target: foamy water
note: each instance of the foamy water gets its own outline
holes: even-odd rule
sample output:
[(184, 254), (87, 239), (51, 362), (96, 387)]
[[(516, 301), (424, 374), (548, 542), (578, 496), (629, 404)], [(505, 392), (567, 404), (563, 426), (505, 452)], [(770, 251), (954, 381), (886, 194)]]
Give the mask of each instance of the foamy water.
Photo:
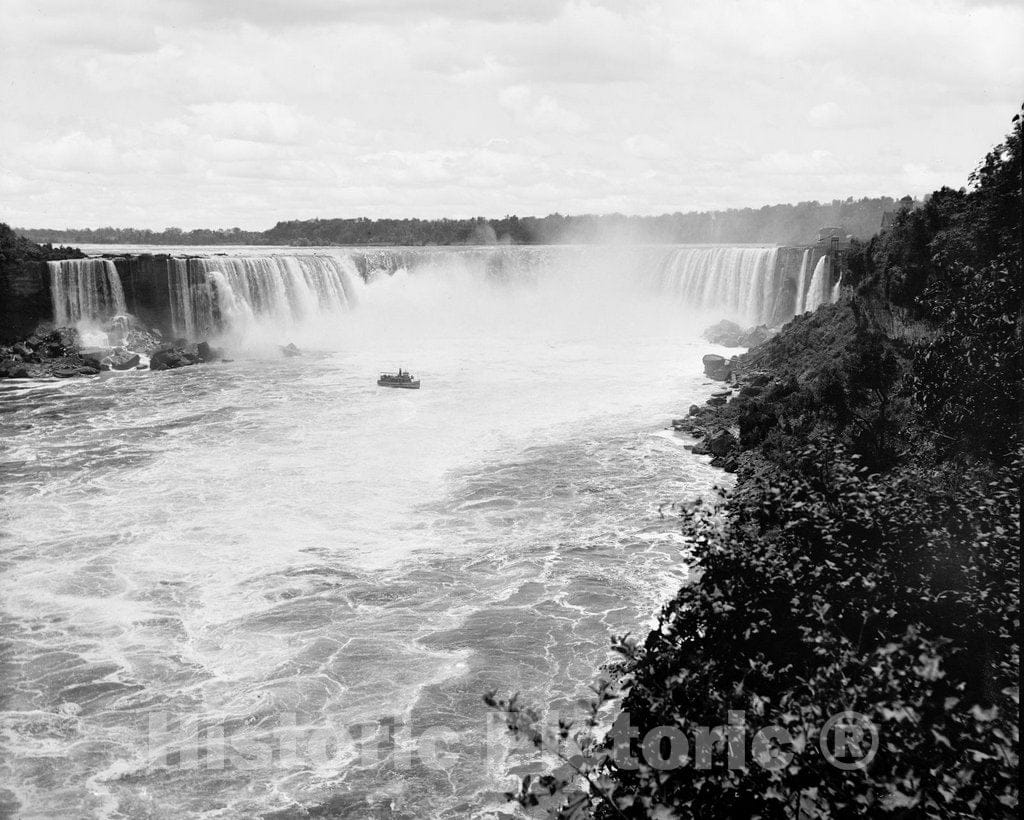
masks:
[[(333, 816), (431, 817), (490, 816), (509, 775), (532, 761), (510, 751), (480, 699), (486, 690), (516, 691), (543, 708), (569, 711), (606, 661), (610, 634), (642, 631), (685, 576), (684, 544), (657, 507), (706, 493), (720, 477), (664, 427), (711, 389), (700, 375), (701, 321), (608, 269), (547, 271), (534, 282), (491, 282), (439, 265), (358, 285), (358, 308), (276, 335), (272, 325), (237, 326), (224, 337), (236, 361), (160, 373), (0, 387), (3, 472), (2, 564), (4, 805), (23, 816), (298, 817), (317, 810)], [(375, 373), (402, 365), (424, 380), (421, 391), (379, 390)], [(300, 359), (282, 359), (275, 347), (291, 340), (307, 351)], [(395, 724), (395, 743), (381, 742), (381, 722)]]

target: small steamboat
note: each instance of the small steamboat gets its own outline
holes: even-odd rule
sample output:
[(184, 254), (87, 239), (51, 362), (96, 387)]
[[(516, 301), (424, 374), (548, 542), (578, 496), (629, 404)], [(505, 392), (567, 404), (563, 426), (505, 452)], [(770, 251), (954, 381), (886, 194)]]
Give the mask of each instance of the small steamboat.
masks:
[(377, 385), (383, 387), (411, 389), (420, 389), (420, 379), (414, 379), (410, 373), (399, 369), (398, 374), (386, 373), (381, 373), (377, 381)]

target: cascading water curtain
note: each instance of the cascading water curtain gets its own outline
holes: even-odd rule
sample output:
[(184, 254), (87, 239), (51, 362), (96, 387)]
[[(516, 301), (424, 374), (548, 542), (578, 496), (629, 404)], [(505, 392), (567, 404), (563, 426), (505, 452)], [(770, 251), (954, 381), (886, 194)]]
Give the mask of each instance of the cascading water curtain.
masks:
[(830, 264), (828, 255), (823, 255), (817, 262), (807, 290), (807, 294), (804, 306), (804, 311), (813, 311), (823, 304), (829, 302), (831, 293), (830, 280)]
[(101, 323), (126, 312), (126, 304), (120, 279), (114, 261), (99, 259), (79, 259), (48, 262), (51, 284), (51, 298), (55, 323), (64, 326), (85, 322)]
[(656, 271), (656, 288), (662, 292), (668, 292), (688, 307), (708, 311), (719, 311), (724, 315), (755, 323), (767, 321), (771, 317), (776, 296), (779, 289), (778, 248), (741, 248), (717, 247), (713, 248), (681, 248), (674, 250)]
[(803, 313), (806, 298), (807, 278), (810, 256), (810, 249), (805, 249), (802, 256), (795, 296), (794, 305), (794, 315), (799, 315)]
[(242, 331), (254, 321), (284, 330), (293, 328), (314, 317), (339, 313), (350, 308), (356, 300), (354, 278), (361, 274), (351, 259), (324, 255), (197, 258), (172, 260), (169, 277), (172, 322), (178, 334), (194, 340), (227, 330)]
[(212, 292), (206, 276), (193, 264), (200, 260), (180, 259), (171, 259), (168, 270), (168, 286), (172, 329), (177, 336), (192, 340), (209, 337), (216, 329)]

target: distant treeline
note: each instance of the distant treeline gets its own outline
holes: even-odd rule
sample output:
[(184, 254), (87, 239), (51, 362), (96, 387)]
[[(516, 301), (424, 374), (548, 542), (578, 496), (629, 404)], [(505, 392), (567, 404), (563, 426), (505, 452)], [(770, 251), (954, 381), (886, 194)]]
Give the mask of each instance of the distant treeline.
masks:
[(594, 215), (566, 216), (557, 213), (542, 217), (520, 217), (453, 219), (317, 219), (280, 222), (267, 231), (244, 231), (239, 228), (155, 231), (130, 228), (64, 229), (20, 229), (21, 233), (37, 242), (188, 245), (401, 245), (538, 244), (623, 242), (632, 243), (753, 243), (804, 244), (815, 241), (820, 227), (837, 227), (864, 241), (878, 232), (884, 212), (896, 209), (898, 202), (890, 197), (880, 197), (778, 205), (721, 211), (664, 214), (659, 216)]

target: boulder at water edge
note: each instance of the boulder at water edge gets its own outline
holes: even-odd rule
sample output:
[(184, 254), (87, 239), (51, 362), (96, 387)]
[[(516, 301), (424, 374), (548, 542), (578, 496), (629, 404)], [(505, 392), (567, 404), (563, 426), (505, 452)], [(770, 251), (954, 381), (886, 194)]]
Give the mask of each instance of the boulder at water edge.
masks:
[(711, 455), (718, 456), (726, 456), (733, 452), (738, 446), (738, 442), (734, 435), (727, 430), (718, 430), (706, 439), (706, 448)]
[(104, 361), (112, 370), (127, 370), (135, 368), (140, 363), (140, 355), (124, 350), (122, 350), (115, 353)]
[(178, 368), (195, 364), (199, 361), (198, 356), (180, 347), (169, 347), (154, 351), (150, 359), (150, 370), (158, 371)]
[(712, 379), (722, 381), (726, 381), (731, 377), (732, 371), (732, 362), (717, 354), (707, 354), (702, 359), (705, 375)]

